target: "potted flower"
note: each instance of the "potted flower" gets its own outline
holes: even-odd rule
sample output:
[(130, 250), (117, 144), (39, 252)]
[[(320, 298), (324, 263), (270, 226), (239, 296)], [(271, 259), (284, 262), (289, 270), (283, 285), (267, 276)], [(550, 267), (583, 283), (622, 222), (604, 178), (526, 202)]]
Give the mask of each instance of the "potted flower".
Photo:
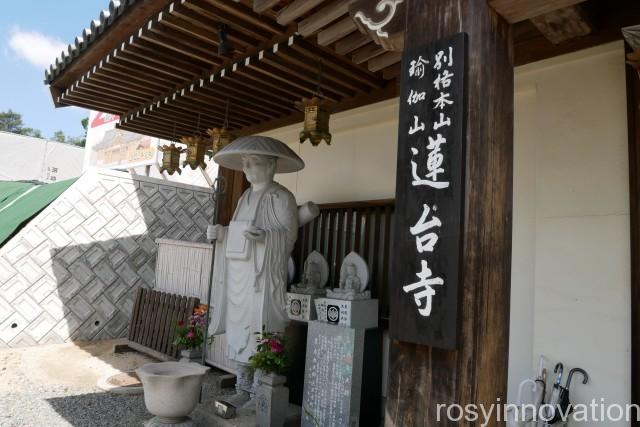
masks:
[(181, 358), (196, 361), (200, 359), (202, 355), (202, 347), (205, 335), (205, 328), (207, 305), (203, 304), (193, 309), (193, 313), (187, 321), (178, 321), (174, 343), (181, 351)]
[(279, 334), (262, 331), (257, 340), (256, 353), (248, 359), (258, 381), (256, 389), (256, 420), (259, 426), (264, 427), (268, 426), (275, 427), (283, 426), (288, 412), (289, 396), (289, 389), (285, 386), (286, 378), (284, 374), (288, 365), (288, 358), (284, 338)]

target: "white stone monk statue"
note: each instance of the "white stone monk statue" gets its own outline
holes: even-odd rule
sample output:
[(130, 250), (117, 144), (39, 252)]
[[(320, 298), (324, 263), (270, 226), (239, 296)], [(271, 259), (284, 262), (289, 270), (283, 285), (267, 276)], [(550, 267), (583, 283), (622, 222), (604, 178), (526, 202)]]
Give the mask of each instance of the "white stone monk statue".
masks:
[(216, 163), (231, 169), (242, 170), (251, 186), (241, 197), (229, 226), (210, 225), (207, 230), (207, 238), (216, 242), (213, 290), (211, 304), (209, 334), (226, 334), (228, 344), (227, 357), (237, 362), (238, 368), (236, 388), (237, 394), (229, 401), (236, 406), (243, 404), (253, 393), (253, 379), (249, 369), (249, 359), (255, 351), (257, 334), (263, 330), (270, 332), (283, 332), (288, 322), (286, 307), (287, 263), (296, 240), (299, 225), (296, 201), (292, 193), (274, 180), (274, 174), (299, 171), (304, 167), (304, 162), (285, 144), (272, 138), (251, 136), (237, 139), (213, 156)]

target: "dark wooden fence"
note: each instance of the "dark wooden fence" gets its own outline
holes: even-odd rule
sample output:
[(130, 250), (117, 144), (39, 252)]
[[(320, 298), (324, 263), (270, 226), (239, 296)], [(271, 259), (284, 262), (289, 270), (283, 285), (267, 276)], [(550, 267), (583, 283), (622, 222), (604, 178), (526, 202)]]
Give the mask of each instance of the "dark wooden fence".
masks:
[(319, 205), (321, 213), (315, 220), (300, 229), (298, 238), (293, 254), (296, 267), (296, 280), (299, 280), (306, 257), (314, 250), (324, 255), (329, 265), (330, 270), (328, 286), (334, 287), (338, 285), (340, 270), (344, 257), (353, 250), (367, 261), (370, 273), (370, 287), (373, 297), (379, 299), (379, 315), (382, 327), (386, 327), (388, 316), (388, 287), (390, 260), (390, 248), (392, 240), (392, 219), (394, 208), (394, 199), (371, 201), (325, 204)]
[(199, 299), (194, 297), (187, 297), (143, 288), (139, 288), (136, 297), (129, 329), (128, 340), (174, 358), (178, 357), (178, 349), (173, 343), (175, 336), (178, 321), (187, 321), (195, 307), (199, 305)]

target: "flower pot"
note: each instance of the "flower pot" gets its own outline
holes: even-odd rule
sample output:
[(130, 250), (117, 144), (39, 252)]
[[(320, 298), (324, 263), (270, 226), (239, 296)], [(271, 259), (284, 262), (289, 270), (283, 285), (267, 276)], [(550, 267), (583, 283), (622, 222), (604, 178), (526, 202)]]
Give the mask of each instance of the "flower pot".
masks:
[(284, 426), (288, 410), (289, 400), (289, 389), (284, 385), (286, 381), (286, 376), (272, 374), (263, 374), (260, 379), (256, 392), (255, 403), (256, 401), (256, 421), (258, 426), (263, 427), (280, 427)]
[(180, 355), (181, 356), (180, 361), (183, 362), (200, 362), (202, 357), (202, 348), (197, 348), (199, 349), (189, 349), (181, 350)]
[(146, 364), (135, 371), (143, 384), (145, 404), (149, 412), (156, 416), (144, 425), (148, 427), (173, 426), (187, 427), (196, 425), (188, 416), (194, 409), (198, 402), (201, 388), (204, 377), (209, 368), (194, 363), (163, 362)]

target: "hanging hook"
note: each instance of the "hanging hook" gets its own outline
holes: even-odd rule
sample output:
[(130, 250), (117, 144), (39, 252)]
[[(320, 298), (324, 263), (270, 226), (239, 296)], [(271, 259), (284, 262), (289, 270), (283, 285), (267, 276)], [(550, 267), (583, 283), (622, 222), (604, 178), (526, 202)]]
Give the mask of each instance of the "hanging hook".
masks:
[(227, 98), (225, 110), (225, 114), (223, 126), (224, 129), (228, 129), (228, 121), (229, 103), (230, 103), (229, 98)]
[(316, 93), (318, 97), (323, 97), (321, 86), (322, 76), (322, 69), (323, 63), (322, 59), (320, 59), (318, 65), (318, 73), (317, 82)]

